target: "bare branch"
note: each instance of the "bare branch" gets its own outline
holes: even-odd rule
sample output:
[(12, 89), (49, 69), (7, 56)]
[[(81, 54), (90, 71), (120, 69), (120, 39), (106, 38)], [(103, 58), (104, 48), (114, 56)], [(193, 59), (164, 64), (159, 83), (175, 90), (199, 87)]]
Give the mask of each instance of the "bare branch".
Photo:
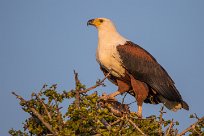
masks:
[(45, 84), (44, 84), (40, 91), (40, 93), (49, 85)]
[(144, 136), (147, 136), (135, 123), (130, 119), (127, 118), (127, 121), (136, 129)]
[(97, 81), (95, 85), (91, 87), (84, 90), (80, 91), (80, 93), (87, 93), (87, 92), (96, 88), (99, 86), (104, 85), (103, 82), (107, 79), (110, 74), (110, 72), (101, 80), (98, 81), (98, 83)]
[(78, 72), (77, 74), (74, 70), (75, 80), (75, 87), (76, 85), (75, 90), (76, 91), (75, 98), (76, 98), (75, 103), (76, 107), (79, 108), (80, 106), (80, 89), (79, 91), (80, 87), (79, 89), (78, 86), (80, 83), (79, 79), (78, 78)]
[(122, 130), (122, 129), (125, 124), (125, 119), (124, 121), (122, 117), (121, 120), (119, 128), (119, 135), (123, 135), (121, 134)]
[(172, 120), (168, 128), (167, 128), (165, 136), (168, 136), (170, 132), (170, 131), (172, 128), (174, 124), (172, 123), (174, 123), (173, 120), (172, 118)]
[(36, 108), (30, 108), (30, 109), (37, 118), (38, 116), (38, 118), (46, 127), (52, 134), (57, 135), (57, 132), (53, 131), (51, 125), (45, 121), (43, 117), (34, 109)]
[(45, 104), (43, 100), (41, 99), (39, 95), (35, 94), (34, 95), (36, 96), (37, 100), (41, 101), (40, 102), (43, 106), (45, 110), (45, 112), (46, 112), (48, 117), (51, 122), (52, 119), (50, 113), (47, 108), (47, 106), (45, 106)]
[(59, 130), (62, 130), (62, 125), (60, 125), (61, 123), (64, 124), (62, 117), (62, 115), (60, 111), (59, 112), (60, 108), (58, 108), (57, 111), (57, 117), (59, 126), (58, 124), (59, 128)]
[(112, 126), (120, 122), (122, 122), (120, 121), (124, 119), (124, 117), (122, 117), (118, 119), (117, 120), (110, 124)]
[(163, 120), (163, 114), (165, 113), (164, 110), (164, 106), (162, 106), (160, 110), (159, 123), (160, 127), (159, 128), (159, 132), (160, 136), (164, 135), (163, 134), (162, 130)]
[(124, 100), (128, 93), (126, 92), (122, 100), (122, 105), (124, 102)]
[(195, 118), (198, 120), (201, 119), (196, 115), (198, 114), (194, 113)]
[(44, 120), (43, 116), (40, 115), (42, 114), (39, 114), (35, 108), (31, 107), (27, 104), (27, 101), (22, 98), (22, 97), (18, 95), (14, 92), (11, 93), (16, 96), (20, 101), (25, 103), (26, 105), (32, 112), (45, 126), (53, 135), (58, 135), (58, 132), (56, 132), (53, 130), (51, 125)]
[(191, 130), (198, 124), (203, 121), (204, 121), (204, 115), (203, 117), (198, 120), (198, 121), (191, 125), (187, 128), (184, 130), (179, 134), (176, 136), (179, 136), (186, 135), (184, 134)]

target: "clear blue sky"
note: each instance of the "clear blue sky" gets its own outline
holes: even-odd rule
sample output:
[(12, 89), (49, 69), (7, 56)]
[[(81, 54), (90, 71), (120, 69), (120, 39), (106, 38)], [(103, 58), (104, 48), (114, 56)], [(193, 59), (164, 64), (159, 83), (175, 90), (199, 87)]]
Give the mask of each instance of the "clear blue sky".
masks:
[[(115, 23), (119, 31), (122, 35), (140, 45), (151, 53), (168, 72), (174, 80), (183, 98), (190, 105), (190, 111), (186, 111), (182, 110), (176, 113), (169, 111), (165, 118), (174, 118), (180, 122), (180, 129), (184, 128), (194, 121), (188, 118), (189, 114), (196, 113), (200, 116), (204, 115), (203, 99), (204, 95), (203, 79), (204, 75), (204, 7), (204, 0), (199, 0), (195, 1), (185, 0), (162, 1), (162, 0), (149, 1), (145, 0), (141, 1), (137, 0), (131, 1), (105, 0), (101, 1), (91, 0), (82, 1), (76, 0), (71, 1), (63, 0), (29, 0), (0, 0), (0, 105), (1, 109), (0, 116), (0, 135), (8, 135), (7, 131), (11, 128), (20, 129), (24, 120), (29, 116), (21, 110), (15, 97), (10, 94), (14, 91), (28, 99), (30, 94), (39, 90), (44, 83), (51, 84), (57, 83), (60, 91), (74, 88), (73, 71), (74, 68), (78, 73), (82, 82), (89, 86), (93, 85), (98, 78), (104, 78), (95, 59), (95, 52), (97, 45), (97, 32), (95, 28), (86, 26), (86, 23), (89, 19), (97, 17), (106, 17), (112, 19)], [(159, 114), (159, 110), (160, 106), (149, 105), (145, 104), (143, 113), (145, 117), (152, 114)], [(116, 91), (116, 87), (106, 80), (107, 87), (99, 89), (108, 92)], [(135, 103), (131, 105), (133, 111), (138, 110)], [(131, 96), (126, 102), (135, 101)]]

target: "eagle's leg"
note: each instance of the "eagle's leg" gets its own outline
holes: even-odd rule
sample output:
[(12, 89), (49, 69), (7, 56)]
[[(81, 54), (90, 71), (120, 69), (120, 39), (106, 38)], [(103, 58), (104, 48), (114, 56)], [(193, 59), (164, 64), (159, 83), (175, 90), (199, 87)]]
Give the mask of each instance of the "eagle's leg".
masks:
[(138, 105), (137, 117), (138, 116), (140, 118), (142, 118), (142, 105)]
[(140, 117), (141, 119), (142, 115), (142, 105), (145, 99), (147, 98), (149, 90), (146, 84), (142, 82), (137, 80), (132, 76), (130, 76), (131, 78), (131, 84), (134, 91), (138, 107), (138, 111), (137, 113), (138, 117)]
[(104, 96), (103, 95), (103, 99), (111, 99), (115, 100), (115, 97), (120, 94), (121, 94), (130, 90), (130, 85), (125, 82), (121, 80), (115, 80), (117, 81), (118, 89), (118, 90), (108, 95)]

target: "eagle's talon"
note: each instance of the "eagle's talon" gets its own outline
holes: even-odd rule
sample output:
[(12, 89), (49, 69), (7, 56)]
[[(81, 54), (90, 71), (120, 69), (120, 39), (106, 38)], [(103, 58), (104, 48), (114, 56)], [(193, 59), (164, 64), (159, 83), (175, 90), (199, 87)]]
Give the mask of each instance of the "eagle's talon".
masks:
[(139, 119), (142, 119), (142, 114), (139, 114), (137, 111), (136, 114)]

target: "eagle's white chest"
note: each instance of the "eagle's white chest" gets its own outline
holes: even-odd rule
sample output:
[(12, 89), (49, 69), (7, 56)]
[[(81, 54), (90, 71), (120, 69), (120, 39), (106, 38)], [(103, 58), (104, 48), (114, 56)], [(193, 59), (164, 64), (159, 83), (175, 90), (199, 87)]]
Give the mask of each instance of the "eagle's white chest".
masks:
[(113, 74), (115, 76), (119, 77), (124, 76), (125, 70), (121, 65), (121, 61), (117, 53), (116, 48), (114, 50), (114, 47), (110, 48), (102, 48), (98, 47), (97, 50), (97, 52), (96, 57), (99, 64), (107, 70), (110, 71), (111, 69), (111, 74)]
[(117, 77), (124, 77), (125, 73), (125, 69), (124, 68), (121, 64), (122, 61), (121, 60), (116, 48), (118, 46), (116, 45), (121, 45), (125, 43), (126, 41), (126, 39), (119, 37), (110, 36), (111, 38), (111, 39), (108, 37), (99, 37), (99, 41), (96, 56), (97, 60), (99, 64), (107, 70), (110, 71), (111, 69), (111, 74), (112, 74)]

